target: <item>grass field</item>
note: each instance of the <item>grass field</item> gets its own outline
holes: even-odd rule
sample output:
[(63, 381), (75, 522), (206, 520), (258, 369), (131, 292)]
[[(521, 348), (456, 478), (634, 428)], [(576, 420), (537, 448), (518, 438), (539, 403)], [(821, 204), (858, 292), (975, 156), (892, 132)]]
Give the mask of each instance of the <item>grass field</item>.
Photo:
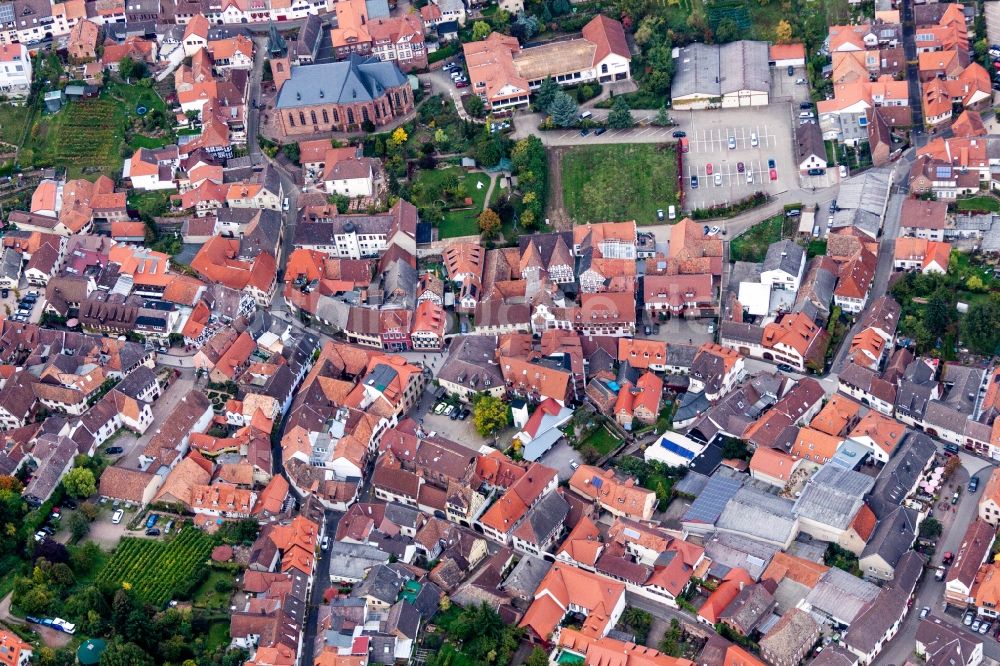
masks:
[(124, 538), (110, 560), (97, 578), (97, 582), (131, 587), (140, 599), (153, 605), (162, 606), (170, 599), (176, 587), (191, 577), (196, 568), (203, 566), (212, 548), (212, 541), (194, 527), (186, 527), (177, 536), (166, 542), (137, 538)]
[(956, 206), (959, 211), (971, 211), (1000, 212), (1000, 199), (990, 195), (982, 195), (956, 200)]
[(580, 449), (588, 445), (592, 446), (603, 456), (607, 455), (620, 445), (622, 441), (605, 426), (602, 426), (580, 443)]
[(797, 218), (787, 218), (783, 215), (778, 215), (762, 222), (750, 228), (744, 233), (733, 239), (730, 244), (730, 260), (734, 262), (739, 261), (753, 262), (758, 263), (764, 260), (769, 245), (784, 238), (788, 238), (797, 230)]
[[(195, 593), (191, 603), (197, 608), (203, 608), (211, 610), (224, 610), (228, 608), (234, 582), (234, 575), (230, 572), (213, 568), (208, 577)], [(220, 581), (228, 581), (230, 587), (228, 591), (219, 592), (216, 587)]]
[[(447, 207), (464, 206), (461, 197), (452, 196), (452, 184), (457, 181), (459, 192), (472, 199), (471, 207), (455, 210), (443, 210), (443, 218), (438, 227), (440, 239), (479, 234), (478, 217), (482, 211), (490, 180), (487, 174), (479, 172), (466, 172), (458, 167), (442, 169), (421, 170), (417, 176), (414, 185), (414, 202), (419, 208), (442, 203)], [(477, 187), (477, 183), (482, 183), (482, 188)]]
[(30, 109), (26, 106), (15, 106), (8, 104), (2, 104), (0, 107), (0, 141), (15, 145), (19, 144), (22, 138), (27, 120), (30, 114)]
[(563, 201), (567, 213), (576, 223), (629, 220), (635, 220), (640, 225), (657, 224), (656, 211), (679, 203), (677, 184), (677, 160), (674, 144), (608, 144), (572, 147), (562, 155), (562, 175)]

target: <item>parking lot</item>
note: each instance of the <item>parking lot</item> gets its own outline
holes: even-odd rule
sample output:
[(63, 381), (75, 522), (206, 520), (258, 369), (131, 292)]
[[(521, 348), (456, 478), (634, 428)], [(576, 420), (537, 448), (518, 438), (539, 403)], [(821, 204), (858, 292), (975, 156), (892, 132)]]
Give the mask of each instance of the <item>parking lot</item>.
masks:
[[(682, 124), (686, 129), (689, 145), (689, 152), (684, 156), (682, 178), (686, 198), (685, 208), (689, 210), (727, 204), (747, 197), (758, 191), (773, 195), (798, 186), (792, 153), (791, 112), (786, 102), (763, 107), (696, 111), (682, 114)], [(775, 162), (775, 179), (771, 181), (768, 165), (769, 159)], [(693, 187), (692, 176), (697, 176), (697, 186)]]

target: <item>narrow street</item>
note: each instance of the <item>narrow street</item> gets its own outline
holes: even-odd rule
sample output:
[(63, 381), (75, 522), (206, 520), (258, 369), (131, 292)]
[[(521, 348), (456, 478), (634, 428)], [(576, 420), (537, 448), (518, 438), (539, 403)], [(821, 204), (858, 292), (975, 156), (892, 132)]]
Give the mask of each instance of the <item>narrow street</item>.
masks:
[[(896, 635), (873, 663), (880, 666), (900, 666), (908, 660), (913, 660), (913, 652), (920, 611), (923, 607), (930, 607), (932, 617), (938, 617), (961, 627), (961, 617), (946, 613), (943, 599), (945, 584), (934, 579), (933, 568), (940, 564), (944, 553), (958, 551), (968, 526), (977, 514), (979, 494), (971, 495), (963, 491), (971, 475), (976, 475), (980, 480), (980, 494), (992, 468), (991, 464), (981, 459), (964, 453), (960, 453), (963, 465), (948, 485), (963, 488), (962, 498), (956, 508), (951, 527), (943, 533), (936, 550), (935, 558), (927, 569), (917, 589), (911, 609)], [(991, 636), (982, 636), (985, 657), (1000, 661), (1000, 644)]]

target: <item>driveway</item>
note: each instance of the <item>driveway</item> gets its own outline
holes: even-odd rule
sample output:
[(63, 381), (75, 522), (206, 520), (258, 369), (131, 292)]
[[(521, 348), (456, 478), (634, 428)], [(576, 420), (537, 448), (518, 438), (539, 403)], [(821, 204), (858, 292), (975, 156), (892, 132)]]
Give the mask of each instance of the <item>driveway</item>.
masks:
[(23, 620), (11, 614), (10, 611), (12, 596), (12, 591), (0, 601), (0, 622), (30, 627), (35, 632), (39, 635), (46, 647), (57, 649), (67, 646), (72, 640), (72, 636), (50, 628), (38, 625), (30, 625)]
[(564, 439), (560, 439), (555, 445), (537, 461), (541, 463), (557, 470), (559, 481), (568, 481), (575, 470), (570, 465), (571, 460), (582, 464), (582, 459), (578, 452), (568, 445)]

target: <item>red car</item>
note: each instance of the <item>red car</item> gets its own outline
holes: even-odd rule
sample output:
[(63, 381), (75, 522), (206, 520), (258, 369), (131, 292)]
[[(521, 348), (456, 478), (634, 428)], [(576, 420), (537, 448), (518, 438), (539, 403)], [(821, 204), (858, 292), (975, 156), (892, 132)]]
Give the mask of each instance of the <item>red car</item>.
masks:
[(712, 175), (713, 173), (713, 167), (711, 163), (707, 163), (709, 164), (706, 164), (706, 174), (708, 175)]
[(466, 81), (455, 82), (455, 87), (459, 89), (464, 88), (469, 86), (469, 83)]
[(777, 179), (777, 173), (776, 169), (773, 168), (769, 170), (769, 176), (771, 181), (776, 181)]

